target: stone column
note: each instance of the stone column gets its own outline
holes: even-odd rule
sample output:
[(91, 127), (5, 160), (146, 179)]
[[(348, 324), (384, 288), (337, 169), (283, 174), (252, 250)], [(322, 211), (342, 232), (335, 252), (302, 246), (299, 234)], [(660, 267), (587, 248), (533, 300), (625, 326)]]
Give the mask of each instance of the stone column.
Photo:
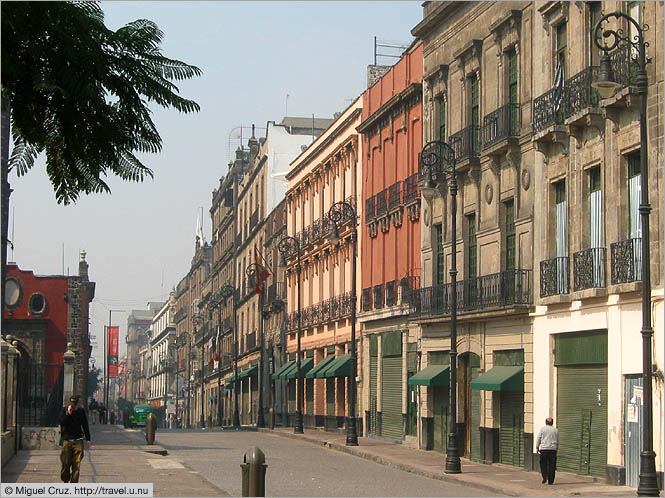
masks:
[[(72, 343), (68, 343), (67, 350), (64, 354), (64, 376), (63, 399), (63, 406), (68, 404), (70, 398), (74, 393), (74, 365), (75, 355), (72, 349)], [(77, 393), (80, 395), (83, 397), (83, 393)]]

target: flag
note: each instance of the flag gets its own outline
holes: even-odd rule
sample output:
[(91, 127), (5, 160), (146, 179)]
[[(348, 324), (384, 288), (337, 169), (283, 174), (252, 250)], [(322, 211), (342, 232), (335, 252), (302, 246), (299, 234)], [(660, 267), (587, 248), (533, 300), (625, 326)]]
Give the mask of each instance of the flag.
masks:
[(272, 274), (268, 269), (267, 264), (263, 264), (266, 262), (255, 247), (254, 250), (255, 276), (255, 289), (257, 294), (262, 294), (264, 290), (265, 281)]
[(564, 89), (564, 70), (563, 65), (560, 61), (556, 69), (554, 78), (553, 87), (553, 100), (554, 108), (555, 112), (558, 112), (561, 105), (563, 99)]
[(107, 367), (108, 370), (107, 377), (118, 377), (118, 338), (119, 326), (107, 326)]

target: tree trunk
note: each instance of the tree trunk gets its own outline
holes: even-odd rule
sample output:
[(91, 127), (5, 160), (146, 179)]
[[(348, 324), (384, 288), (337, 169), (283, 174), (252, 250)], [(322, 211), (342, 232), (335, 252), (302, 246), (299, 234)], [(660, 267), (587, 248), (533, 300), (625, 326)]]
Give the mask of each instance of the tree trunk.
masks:
[(0, 166), (1, 176), (0, 180), (1, 198), (1, 241), (2, 264), (1, 269), (0, 292), (2, 311), (2, 319), (4, 322), (4, 310), (6, 305), (5, 298), (5, 287), (7, 260), (9, 206), (9, 202), (11, 191), (8, 180), (9, 172), (8, 158), (10, 129), (10, 111), (9, 104), (3, 96), (1, 110), (1, 161)]

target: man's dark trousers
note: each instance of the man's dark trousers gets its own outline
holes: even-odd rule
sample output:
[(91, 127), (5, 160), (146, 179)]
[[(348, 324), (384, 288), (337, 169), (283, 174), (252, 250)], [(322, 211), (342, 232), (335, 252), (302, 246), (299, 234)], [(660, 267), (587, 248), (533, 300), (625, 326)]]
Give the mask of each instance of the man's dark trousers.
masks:
[(540, 450), (540, 464), (541, 474), (544, 482), (547, 481), (550, 485), (554, 483), (556, 467), (557, 451), (555, 450)]

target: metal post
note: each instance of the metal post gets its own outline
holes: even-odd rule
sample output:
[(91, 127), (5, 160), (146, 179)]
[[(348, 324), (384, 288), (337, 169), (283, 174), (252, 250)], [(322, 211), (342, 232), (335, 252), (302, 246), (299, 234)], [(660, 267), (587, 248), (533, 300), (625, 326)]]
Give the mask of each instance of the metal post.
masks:
[(200, 373), (201, 386), (200, 409), (200, 427), (205, 429), (205, 416), (204, 412), (205, 408), (204, 387), (204, 343), (202, 340), (201, 344)]
[(445, 472), (453, 474), (461, 472), (461, 466), (457, 436), (457, 424), (456, 420), (457, 412), (457, 299), (457, 285), (456, 238), (457, 225), (456, 221), (457, 215), (456, 194), (457, 196), (457, 183), (454, 166), (449, 179), (449, 188), (451, 195), (451, 213), (452, 221), (451, 225), (452, 233), (452, 249), (450, 274), (451, 280), (451, 297), (452, 301), (451, 312), (450, 364), (450, 399), (449, 403), (451, 412), (450, 419), (450, 431), (448, 437), (447, 453), (445, 467)]
[[(107, 364), (107, 341), (108, 331), (107, 326), (104, 326), (104, 354), (103, 363), (104, 367), (103, 376), (103, 404), (105, 408), (108, 406), (108, 387)], [(109, 327), (111, 322), (111, 311), (109, 311)], [(103, 411), (100, 411), (100, 417), (103, 418)], [(100, 420), (100, 424), (106, 423), (104, 420)]]
[(222, 362), (221, 349), (220, 345), (222, 337), (221, 322), (221, 300), (217, 300), (218, 322), (218, 340), (216, 346), (218, 358), (217, 363), (217, 411), (218, 423), (220, 427), (222, 427), (223, 409), (222, 405), (221, 384), (221, 370)]
[[(260, 353), (258, 374), (259, 378), (258, 406), (257, 427), (261, 428), (265, 427), (265, 423), (263, 405), (263, 393), (265, 385), (264, 376), (264, 326), (265, 328), (264, 319), (265, 321), (263, 306), (264, 308), (264, 296), (265, 288), (262, 288), (262, 292), (259, 295), (260, 338)], [(256, 278), (260, 278), (259, 274)]]
[(191, 403), (191, 358), (192, 354), (191, 347), (191, 338), (189, 334), (187, 335), (188, 349), (188, 356), (187, 389), (187, 403), (186, 416), (187, 420), (186, 422), (187, 428), (191, 428), (191, 413), (190, 409)]
[(357, 255), (357, 232), (355, 215), (354, 211), (353, 223), (354, 227), (352, 235), (352, 266), (351, 289), (351, 342), (350, 346), (351, 360), (351, 374), (349, 380), (348, 396), (349, 400), (349, 416), (347, 421), (346, 446), (358, 446), (358, 440), (356, 422), (356, 400), (357, 388), (356, 384), (357, 368), (356, 337), (356, 277), (357, 265), (356, 261)]
[(300, 434), (304, 433), (303, 427), (302, 408), (303, 388), (303, 384), (301, 376), (301, 333), (302, 329), (301, 320), (302, 316), (301, 309), (301, 249), (298, 243), (296, 274), (297, 272), (297, 287), (298, 319), (296, 369), (296, 410), (294, 426), (294, 433)]
[(239, 352), (238, 341), (237, 321), (236, 316), (236, 297), (237, 291), (234, 286), (232, 301), (233, 305), (234, 343), (234, 404), (233, 423), (233, 427), (237, 429), (240, 428), (239, 411), (239, 407), (238, 390), (239, 386), (238, 373), (238, 356)]

